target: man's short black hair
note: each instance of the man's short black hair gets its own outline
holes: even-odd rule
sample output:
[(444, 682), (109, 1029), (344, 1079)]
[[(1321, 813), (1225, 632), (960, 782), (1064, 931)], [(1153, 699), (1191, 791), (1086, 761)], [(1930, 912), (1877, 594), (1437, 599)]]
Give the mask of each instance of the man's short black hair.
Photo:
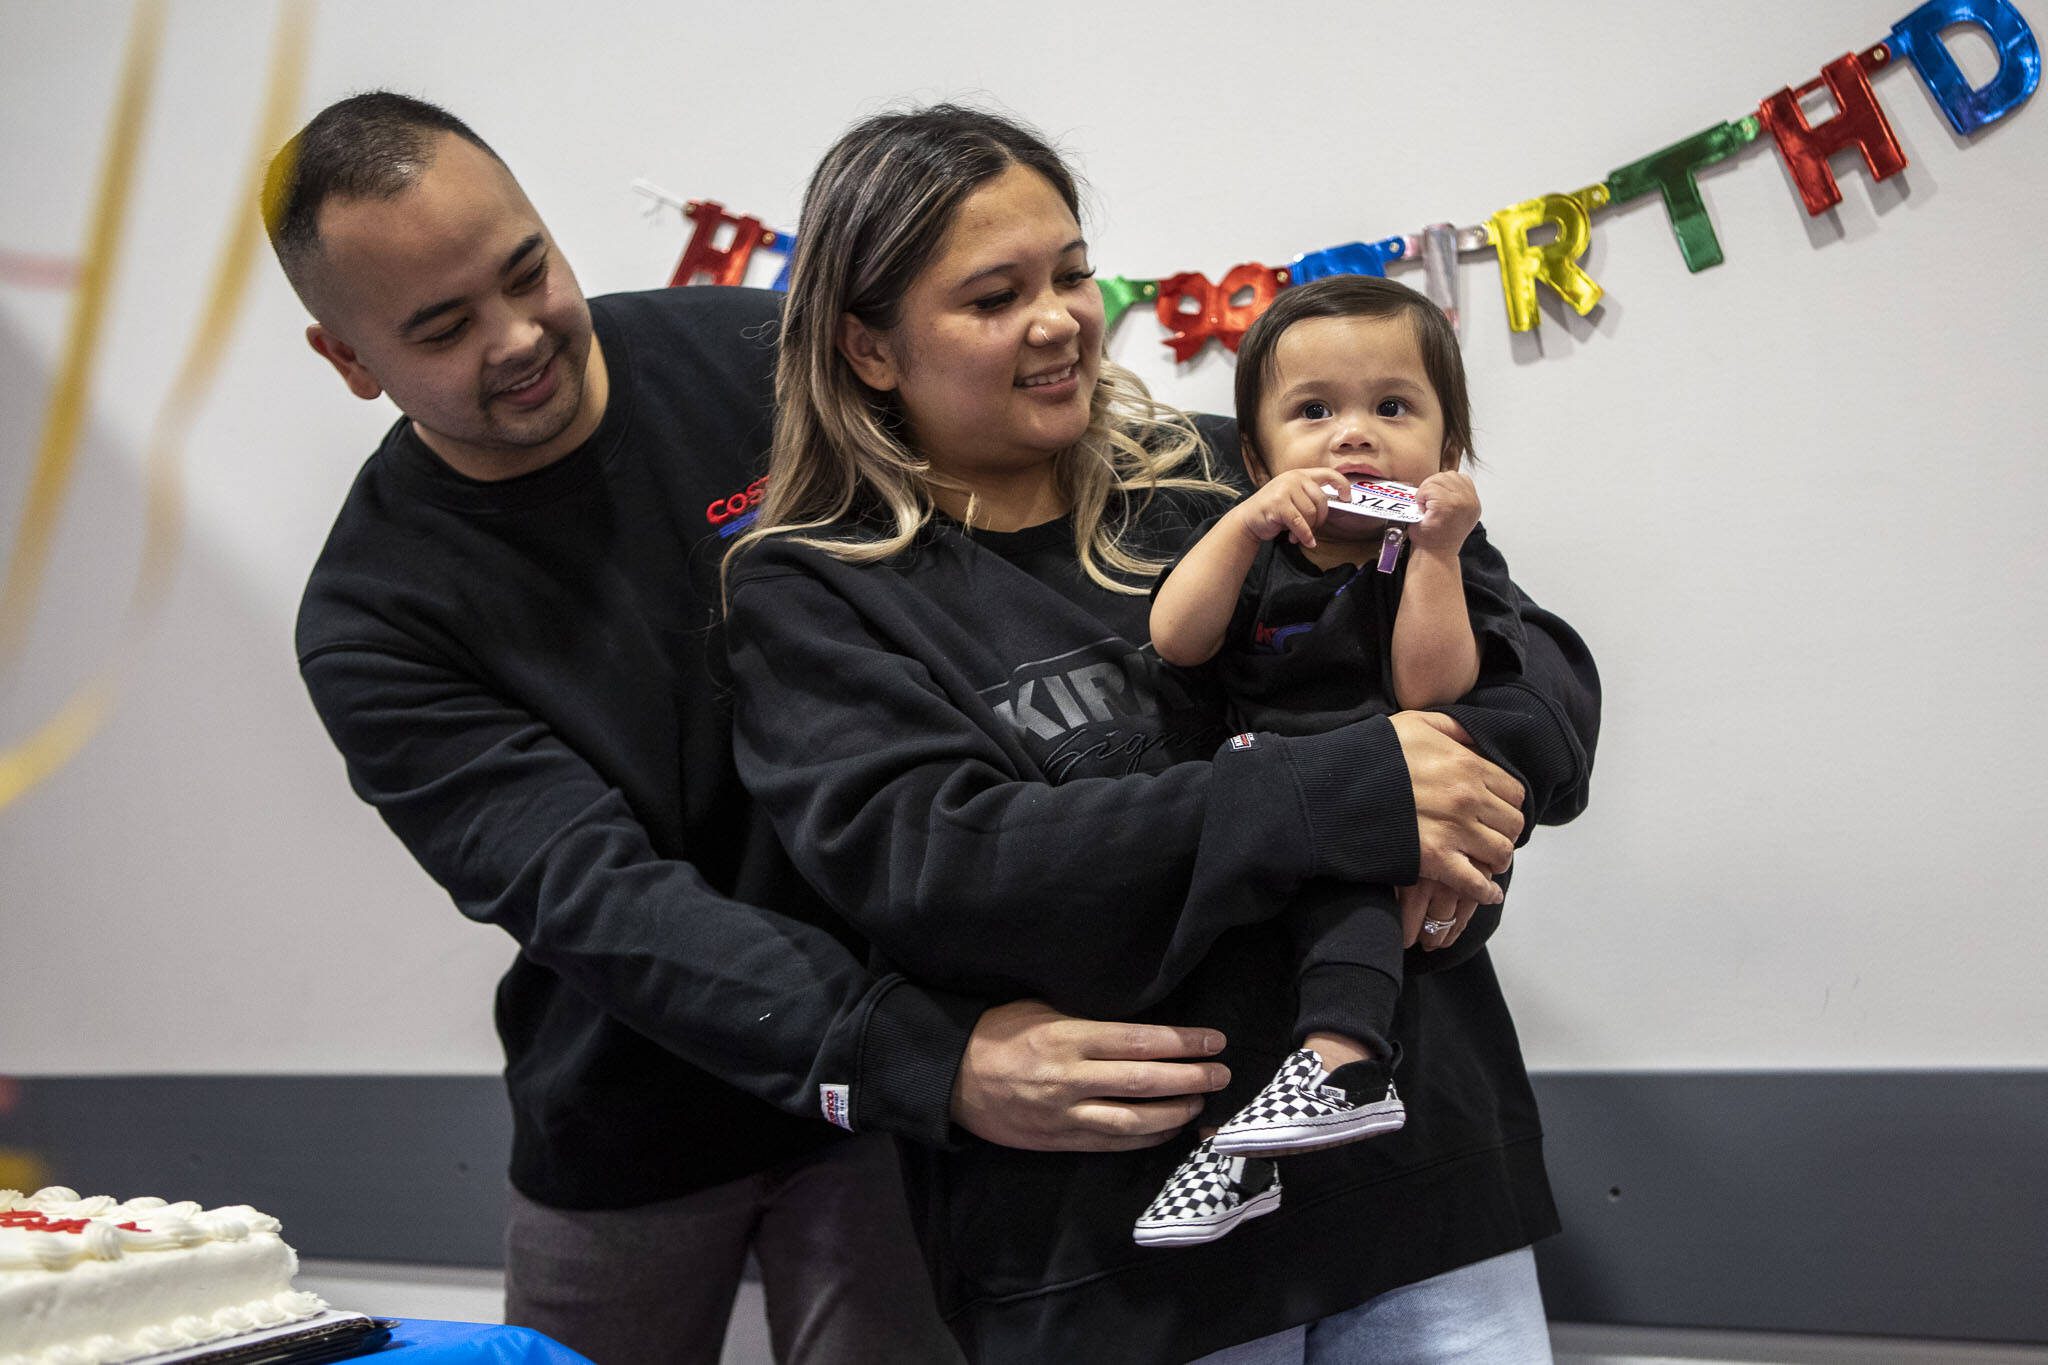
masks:
[(391, 198), (416, 183), (431, 161), (431, 143), (442, 133), (458, 136), (501, 162), (494, 151), (463, 121), (434, 104), (390, 91), (370, 91), (340, 100), (320, 112), (275, 155), (267, 170), (262, 200), (265, 227), (281, 266), (303, 299), (305, 265), (319, 252), (318, 216), (329, 198)]

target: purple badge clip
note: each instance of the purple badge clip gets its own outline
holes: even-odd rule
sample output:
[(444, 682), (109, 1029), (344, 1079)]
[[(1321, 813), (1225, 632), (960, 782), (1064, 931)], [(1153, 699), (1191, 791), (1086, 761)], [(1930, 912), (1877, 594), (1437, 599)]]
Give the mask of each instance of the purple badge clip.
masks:
[(1402, 524), (1421, 522), (1422, 516), (1414, 486), (1390, 481), (1363, 481), (1353, 483), (1348, 492), (1342, 493), (1325, 487), (1330, 509), (1390, 522), (1383, 537), (1377, 568), (1380, 573), (1393, 573), (1406, 537)]
[(1405, 531), (1398, 525), (1390, 525), (1383, 536), (1381, 551), (1377, 564), (1378, 573), (1392, 573), (1397, 565), (1401, 548), (1405, 539)]

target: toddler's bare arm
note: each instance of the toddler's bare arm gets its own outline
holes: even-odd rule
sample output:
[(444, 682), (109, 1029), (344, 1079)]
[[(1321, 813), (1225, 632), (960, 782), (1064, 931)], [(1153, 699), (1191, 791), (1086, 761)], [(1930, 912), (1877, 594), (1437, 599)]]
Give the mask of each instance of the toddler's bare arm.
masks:
[(1150, 614), (1150, 631), (1155, 649), (1164, 662), (1187, 668), (1206, 662), (1220, 650), (1241, 589), (1262, 543), (1285, 533), (1304, 546), (1314, 546), (1314, 530), (1328, 514), (1326, 487), (1345, 487), (1346, 479), (1335, 470), (1293, 470), (1275, 477), (1241, 501), (1219, 520), (1176, 565), (1157, 591)]
[(1423, 482), (1417, 493), (1424, 519), (1410, 531), (1409, 563), (1392, 639), (1392, 670), (1396, 702), (1404, 709), (1448, 705), (1470, 691), (1478, 679), (1479, 653), (1465, 598), (1459, 551), (1479, 517), (1479, 501), (1471, 479), (1459, 472), (1442, 472)]

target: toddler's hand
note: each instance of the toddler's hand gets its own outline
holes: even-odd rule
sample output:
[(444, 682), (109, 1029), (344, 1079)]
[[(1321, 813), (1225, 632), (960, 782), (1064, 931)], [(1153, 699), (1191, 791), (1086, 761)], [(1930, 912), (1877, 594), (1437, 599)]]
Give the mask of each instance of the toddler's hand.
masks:
[(1480, 504), (1474, 482), (1462, 472), (1446, 471), (1432, 475), (1418, 486), (1417, 502), (1423, 513), (1422, 521), (1410, 528), (1408, 534), (1412, 544), (1424, 550), (1456, 553), (1480, 518)]
[(1284, 533), (1298, 545), (1312, 549), (1316, 544), (1314, 533), (1328, 515), (1328, 489), (1345, 490), (1350, 480), (1334, 469), (1298, 469), (1279, 474), (1237, 504), (1232, 513), (1246, 534), (1258, 542), (1269, 541)]

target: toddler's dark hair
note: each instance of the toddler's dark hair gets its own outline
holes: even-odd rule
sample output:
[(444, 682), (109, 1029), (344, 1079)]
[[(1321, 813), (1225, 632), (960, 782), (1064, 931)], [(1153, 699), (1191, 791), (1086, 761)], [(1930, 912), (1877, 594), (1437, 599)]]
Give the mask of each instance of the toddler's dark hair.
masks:
[(1443, 412), (1445, 445), (1440, 464), (1472, 456), (1471, 420), (1466, 382), (1458, 342), (1447, 318), (1429, 298), (1402, 284), (1377, 276), (1339, 275), (1284, 289), (1245, 334), (1238, 351), (1235, 392), (1238, 427), (1248, 455), (1265, 467), (1265, 455), (1257, 447), (1257, 418), (1261, 400), (1273, 373), (1275, 351), (1281, 335), (1296, 322), (1316, 318), (1408, 316), (1413, 327), (1424, 367)]

